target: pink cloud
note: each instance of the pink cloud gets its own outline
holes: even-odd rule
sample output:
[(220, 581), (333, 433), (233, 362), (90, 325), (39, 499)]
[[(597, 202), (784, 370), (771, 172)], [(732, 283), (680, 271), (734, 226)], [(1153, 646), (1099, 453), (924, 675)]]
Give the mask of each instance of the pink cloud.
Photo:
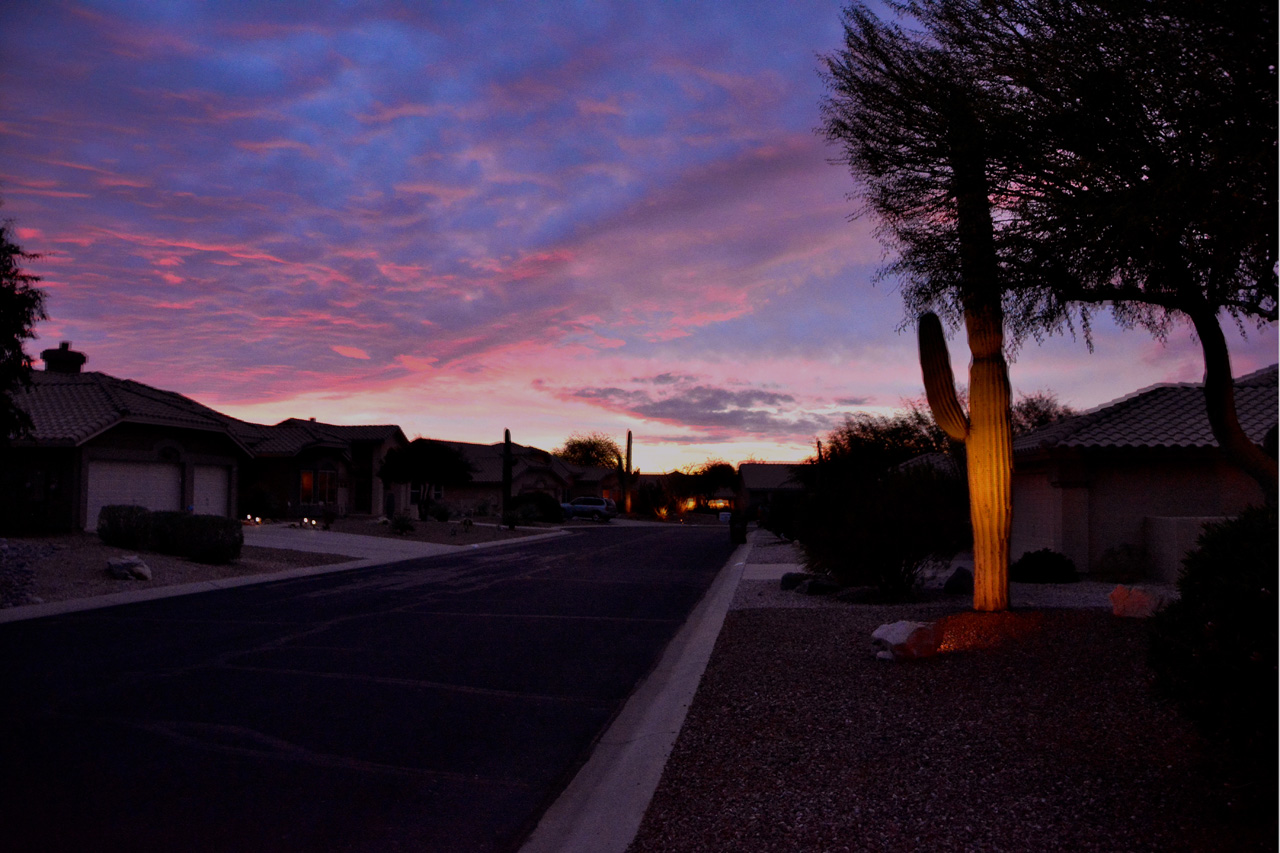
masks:
[(331, 349), (338, 354), (348, 358), (355, 359), (366, 360), (370, 359), (370, 355), (363, 350), (355, 347), (340, 345), (332, 345)]

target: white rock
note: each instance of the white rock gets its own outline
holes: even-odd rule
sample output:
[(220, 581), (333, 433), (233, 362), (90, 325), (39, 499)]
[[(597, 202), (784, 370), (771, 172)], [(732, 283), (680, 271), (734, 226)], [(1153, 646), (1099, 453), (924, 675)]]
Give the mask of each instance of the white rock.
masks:
[(108, 560), (107, 572), (112, 577), (118, 579), (129, 579), (152, 580), (152, 571), (138, 555), (130, 555)]
[(872, 644), (877, 650), (877, 658), (898, 660), (924, 658), (938, 654), (939, 639), (935, 623), (923, 622), (900, 621), (882, 625), (872, 633)]

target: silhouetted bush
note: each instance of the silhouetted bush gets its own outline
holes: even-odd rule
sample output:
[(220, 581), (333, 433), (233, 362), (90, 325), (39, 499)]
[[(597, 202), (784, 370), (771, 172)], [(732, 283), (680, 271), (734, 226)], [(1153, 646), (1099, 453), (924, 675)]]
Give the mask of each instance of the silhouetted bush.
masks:
[(922, 567), (932, 561), (948, 560), (971, 542), (965, 483), (961, 479), (926, 468), (890, 471), (873, 483), (867, 483), (836, 493), (826, 488), (827, 502), (817, 503), (811, 498), (797, 510), (799, 535), (806, 567), (812, 572), (827, 574), (842, 585), (875, 586), (886, 599), (899, 600), (910, 596)]
[(1273, 809), (1276, 801), (1277, 709), (1277, 518), (1275, 506), (1246, 509), (1236, 520), (1206, 525), (1195, 550), (1185, 558), (1178, 583), (1180, 598), (1152, 617), (1149, 660), (1155, 672), (1157, 687), (1172, 698), (1216, 747), (1234, 783), (1246, 785), (1246, 799)]
[(182, 554), (196, 562), (214, 564), (225, 564), (240, 557), (243, 545), (243, 528), (238, 520), (214, 515), (190, 515), (185, 522), (186, 540)]
[(430, 509), (429, 513), (432, 518), (440, 522), (447, 522), (450, 516), (450, 512), (448, 508), (441, 504), (435, 504)]
[(186, 520), (193, 517), (182, 511), (156, 511), (151, 513), (151, 524), (148, 550), (160, 553), (180, 556), (185, 555), (186, 539), (189, 534), (189, 527)]
[(1078, 575), (1073, 561), (1064, 555), (1049, 548), (1023, 554), (1010, 568), (1010, 580), (1023, 583), (1067, 583), (1079, 581)]
[(563, 521), (563, 510), (559, 502), (553, 496), (540, 492), (529, 492), (513, 498), (509, 505), (509, 512), (514, 513), (519, 521), (524, 522), (539, 521), (553, 523), (559, 523)]
[(97, 533), (103, 544), (128, 549), (146, 549), (150, 535), (151, 512), (144, 507), (131, 505), (109, 505), (101, 508), (97, 525)]
[(243, 544), (243, 529), (238, 520), (212, 515), (193, 515), (178, 511), (152, 511), (136, 506), (105, 506), (99, 516), (98, 533), (104, 544), (172, 555), (206, 563), (227, 563), (239, 557)]
[(769, 503), (759, 506), (757, 510), (759, 526), (784, 539), (791, 540), (798, 538), (802, 519), (802, 497), (797, 494), (780, 493), (775, 495)]
[(415, 526), (410, 516), (405, 513), (400, 513), (391, 518), (390, 523), (390, 529), (398, 535), (403, 535), (414, 532)]

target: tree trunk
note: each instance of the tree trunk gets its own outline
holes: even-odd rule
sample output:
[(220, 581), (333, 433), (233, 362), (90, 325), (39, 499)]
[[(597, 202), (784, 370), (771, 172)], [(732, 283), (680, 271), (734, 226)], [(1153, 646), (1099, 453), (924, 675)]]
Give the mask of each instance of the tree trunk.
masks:
[(1201, 343), (1205, 364), (1204, 387), (1206, 411), (1214, 437), (1226, 456), (1261, 484), (1266, 500), (1275, 500), (1277, 493), (1277, 462), (1249, 438), (1240, 425), (1234, 399), (1234, 383), (1227, 344), (1216, 314), (1209, 305), (1188, 312)]

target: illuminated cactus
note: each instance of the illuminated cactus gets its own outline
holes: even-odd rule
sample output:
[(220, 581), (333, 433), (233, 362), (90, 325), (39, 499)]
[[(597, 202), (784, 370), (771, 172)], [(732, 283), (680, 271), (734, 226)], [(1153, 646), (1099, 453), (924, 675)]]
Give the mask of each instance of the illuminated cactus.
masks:
[(1012, 430), (1010, 418), (1011, 396), (1003, 350), (1003, 321), (998, 307), (985, 310), (971, 305), (966, 309), (965, 320), (972, 357), (969, 388), (971, 417), (966, 417), (958, 399), (940, 320), (930, 312), (921, 317), (918, 330), (920, 357), (927, 398), (936, 422), (952, 439), (965, 442), (972, 526), (974, 537), (974, 609), (982, 611), (1007, 610), (1009, 605), (1008, 570), (1012, 507)]

